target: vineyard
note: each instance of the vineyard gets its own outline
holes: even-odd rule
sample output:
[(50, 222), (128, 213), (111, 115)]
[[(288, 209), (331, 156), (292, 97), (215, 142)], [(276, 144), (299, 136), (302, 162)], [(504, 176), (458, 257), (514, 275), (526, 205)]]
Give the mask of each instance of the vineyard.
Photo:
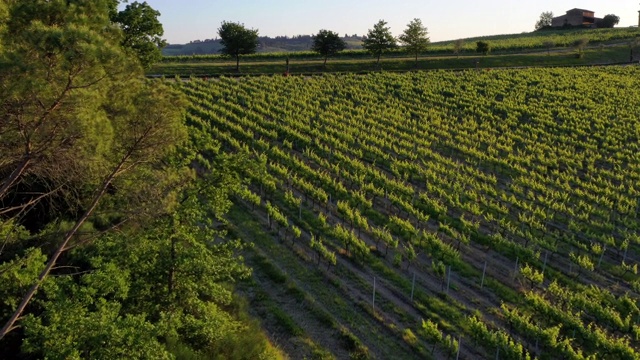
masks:
[[(571, 47), (575, 41), (584, 38), (589, 40), (589, 43), (595, 44), (617, 42), (623, 43), (627, 41), (632, 40), (640, 36), (640, 30), (636, 27), (628, 27), (626, 28), (598, 29), (553, 30), (535, 31), (530, 33), (477, 37), (464, 39), (464, 49), (471, 51), (475, 51), (475, 41), (487, 41), (491, 43), (493, 51), (519, 51), (533, 49), (543, 49), (547, 47), (546, 42), (553, 43), (553, 46), (560, 47)], [(453, 41), (433, 43), (434, 48), (441, 51), (453, 50)]]
[(640, 359), (640, 278), (636, 269), (640, 258), (640, 68), (632, 66), (582, 69), (537, 69), (492, 71), (384, 73), (312, 77), (263, 77), (175, 82), (191, 101), (187, 117), (192, 139), (206, 158), (208, 149), (221, 147), (256, 164), (246, 176), (250, 180), (231, 211), (229, 233), (255, 245), (245, 254), (255, 276), (241, 287), (273, 336), (273, 341), (295, 358), (323, 358), (596, 359)]

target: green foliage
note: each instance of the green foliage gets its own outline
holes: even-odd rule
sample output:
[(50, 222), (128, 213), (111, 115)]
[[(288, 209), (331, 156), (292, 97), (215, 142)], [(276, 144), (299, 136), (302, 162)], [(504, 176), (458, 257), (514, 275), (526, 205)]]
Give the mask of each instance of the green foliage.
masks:
[(392, 231), (396, 234), (404, 239), (409, 242), (413, 240), (418, 234), (418, 232), (410, 221), (401, 218), (394, 215), (389, 218), (389, 226)]
[(422, 246), (436, 259), (441, 262), (448, 264), (454, 264), (460, 261), (460, 255), (459, 251), (454, 248), (450, 245), (442, 241), (437, 235), (427, 232), (423, 232), (419, 241)]
[(369, 230), (369, 225), (367, 219), (363, 216), (359, 210), (351, 208), (349, 204), (345, 201), (338, 200), (337, 205), (338, 211), (343, 215), (345, 220), (350, 224), (352, 228), (355, 227), (362, 230)]
[(453, 46), (453, 53), (459, 56), (460, 52), (463, 50), (464, 46), (464, 40), (462, 39), (458, 39), (454, 41)]
[(573, 42), (573, 46), (576, 50), (579, 57), (582, 57), (584, 53), (584, 50), (588, 44), (589, 43), (589, 39), (585, 37), (586, 38), (581, 38), (577, 39)]
[(82, 358), (109, 359), (125, 357), (135, 359), (170, 359), (164, 347), (158, 340), (158, 329), (148, 322), (145, 315), (123, 314), (120, 300), (126, 298), (127, 288), (127, 272), (109, 264), (82, 278), (82, 284), (74, 284), (70, 277), (60, 278), (50, 282), (45, 287), (47, 301), (42, 302), (42, 313), (37, 317), (31, 314), (23, 321), (26, 339), (23, 347), (25, 352), (54, 359), (78, 359)]
[(459, 342), (453, 336), (449, 335), (447, 335), (445, 339), (443, 341), (443, 346), (446, 352), (449, 356), (453, 356), (458, 353), (459, 347)]
[(409, 345), (416, 346), (418, 342), (418, 338), (416, 336), (410, 328), (407, 328), (403, 330), (403, 334), (402, 336), (404, 341), (408, 343)]
[(393, 258), (393, 266), (398, 267), (398, 269), (401, 265), (403, 260), (403, 257), (402, 253), (399, 252), (395, 254)]
[(535, 30), (540, 30), (551, 27), (552, 26), (552, 22), (553, 16), (554, 18), (553, 12), (542, 12), (539, 19), (536, 23), (535, 26)]
[(527, 264), (525, 264), (525, 266), (520, 268), (520, 272), (524, 278), (528, 280), (530, 283), (531, 287), (542, 284), (544, 278), (544, 274), (542, 272), (535, 269)]
[(254, 206), (259, 206), (261, 203), (261, 199), (259, 195), (252, 192), (248, 188), (244, 187), (239, 191), (238, 195), (240, 196), (240, 197)]
[(426, 341), (434, 345), (433, 346), (431, 352), (432, 354), (436, 347), (436, 346), (444, 341), (444, 337), (442, 333), (438, 328), (438, 324), (430, 320), (424, 321), (424, 318), (422, 321), (421, 335), (425, 337)]
[[(438, 355), (448, 356), (459, 333), (472, 348), (481, 347), (492, 357), (499, 351), (501, 358), (527, 358), (523, 350), (540, 342), (540, 353), (569, 358), (586, 358), (607, 353), (616, 358), (634, 358), (637, 317), (633, 268), (636, 258), (637, 173), (630, 167), (639, 151), (637, 136), (638, 118), (633, 114), (640, 104), (636, 91), (639, 70), (633, 67), (572, 68), (450, 72), (377, 73), (359, 76), (271, 77), (184, 82), (179, 84), (194, 102), (193, 121), (200, 121), (213, 137), (232, 150), (267, 155), (269, 179), (284, 196), (264, 194), (280, 201), (292, 187), (307, 207), (301, 229), (323, 235), (325, 248), (335, 249), (343, 244), (354, 253), (348, 221), (355, 220), (356, 209), (371, 224), (363, 239), (370, 245), (379, 238), (388, 240), (384, 226), (391, 226), (392, 216), (421, 228), (410, 244), (426, 256), (418, 258), (422, 278), (446, 280), (447, 264), (455, 270), (455, 296), (473, 304), (484, 261), (488, 264), (483, 290), (491, 292), (496, 304), (503, 301), (507, 310), (489, 315), (483, 327), (474, 328), (459, 315), (469, 309), (457, 302), (446, 303), (417, 291), (415, 303), (442, 329), (443, 342)], [(408, 294), (411, 276), (391, 265), (406, 262), (406, 250), (394, 251), (395, 258), (367, 259), (392, 292)], [(511, 280), (501, 285), (494, 279), (516, 258), (533, 281), (548, 278), (550, 286), (522, 294)], [(597, 274), (586, 272), (573, 279), (567, 276), (570, 249), (592, 261), (605, 254)], [(333, 196), (332, 203), (310, 204), (318, 188)], [(403, 316), (385, 308), (384, 301), (379, 313), (400, 320)], [(624, 277), (620, 262), (626, 248), (629, 267)], [(472, 330), (483, 332), (476, 345), (470, 343)], [(366, 289), (356, 276), (348, 285)], [(456, 252), (456, 241), (473, 244)], [(469, 260), (486, 250), (491, 256)], [(277, 258), (279, 249), (264, 245)], [(332, 283), (340, 287), (342, 279), (332, 276)], [(291, 140), (292, 147), (283, 147), (283, 139)], [(286, 205), (287, 216), (298, 210)], [(326, 220), (323, 226), (311, 213)], [(602, 86), (593, 88), (594, 77)], [(254, 187), (264, 183), (256, 178)], [(295, 143), (307, 145), (297, 150)], [(427, 270), (432, 260), (434, 272)], [(542, 278), (543, 257), (546, 265)], [(291, 271), (288, 276), (301, 278)]]
[(270, 225), (274, 222), (280, 226), (284, 227), (285, 228), (289, 226), (289, 223), (287, 218), (276, 206), (272, 205), (270, 201), (267, 201), (265, 205), (269, 219)]
[(318, 216), (318, 220), (322, 228), (323, 228), (327, 226), (327, 221), (326, 216), (322, 213), (321, 212)]
[(410, 264), (416, 259), (417, 255), (417, 254), (412, 244), (408, 243), (410, 244), (403, 245), (404, 253), (409, 264)]
[(23, 295), (36, 280), (39, 274), (42, 270), (46, 261), (46, 257), (40, 249), (29, 248), (24, 250), (24, 254), (15, 256), (13, 260), (6, 260), (0, 264), (0, 303), (0, 319), (7, 319), (19, 303)]
[[(77, 354), (89, 354), (93, 358), (107, 358), (120, 357), (134, 346), (141, 354), (129, 353), (134, 357), (146, 358), (159, 356), (165, 350), (156, 339), (174, 337), (194, 348), (205, 350), (243, 328), (224, 308), (231, 304), (232, 296), (228, 283), (248, 276), (249, 272), (236, 253), (243, 247), (236, 241), (212, 241), (224, 234), (198, 224), (208, 224), (208, 212), (198, 199), (197, 194), (207, 194), (205, 187), (188, 194), (172, 217), (158, 219), (145, 233), (132, 233), (103, 237), (88, 248), (79, 248), (73, 252), (68, 266), (79, 266), (89, 263), (91, 267), (75, 280), (70, 276), (56, 277), (45, 285), (45, 298), (39, 300), (45, 310), (40, 318), (31, 317), (25, 322), (28, 352), (43, 352), (65, 358)], [(205, 202), (216, 208), (215, 202)]]
[(597, 24), (598, 27), (607, 28), (612, 28), (616, 25), (619, 24), (620, 18), (621, 17), (614, 15), (616, 14), (609, 14), (605, 16), (604, 16), (601, 21)]
[(327, 262), (327, 266), (333, 265), (334, 267), (337, 263), (337, 259), (335, 253), (327, 249), (327, 248), (323, 243), (322, 239), (318, 239), (316, 240), (315, 236), (312, 236), (310, 242), (310, 247), (317, 252), (318, 260), (319, 264), (321, 258)]
[(349, 252), (352, 250), (357, 254), (363, 259), (369, 254), (370, 250), (366, 243), (361, 239), (352, 231), (346, 229), (342, 225), (338, 224), (338, 225), (334, 227), (332, 233), (334, 237), (342, 242), (344, 246), (346, 251)]
[(481, 54), (486, 55), (490, 52), (491, 48), (490, 44), (487, 42), (483, 41), (480, 41), (476, 42), (476, 52)]
[[(557, 30), (535, 31), (528, 33), (509, 34), (478, 37), (431, 43), (428, 51), (433, 54), (445, 54), (465, 52), (475, 52), (476, 46), (476, 41), (486, 41), (491, 43), (493, 53), (512, 53), (527, 50), (546, 49), (545, 42), (553, 42), (557, 47), (564, 48), (570, 47), (577, 38), (588, 37), (591, 43), (619, 43), (623, 41), (631, 41), (640, 35), (640, 29), (636, 27), (622, 27), (610, 29), (579, 29)], [(246, 59), (257, 62), (276, 62), (282, 68), (282, 61), (288, 57), (303, 65), (306, 60), (317, 60), (317, 53), (312, 51), (297, 51), (295, 52), (258, 52), (254, 54), (242, 56)], [(162, 62), (176, 66), (181, 63), (185, 68), (187, 64), (199, 65), (197, 69), (191, 68), (194, 73), (198, 69), (206, 68), (205, 64), (218, 63), (226, 63), (228, 59), (223, 55), (183, 55), (179, 56), (165, 56)], [(369, 58), (371, 54), (364, 50), (344, 50), (335, 56), (358, 63), (358, 60)], [(404, 48), (400, 47), (391, 51), (398, 56), (405, 55), (409, 56), (414, 55), (406, 52)], [(460, 52), (455, 52), (456, 44), (460, 45)], [(209, 66), (206, 71), (211, 71)]]
[(292, 230), (294, 238), (300, 238), (302, 234), (302, 233), (301, 229), (296, 226), (292, 226)]
[(385, 245), (386, 252), (390, 247), (396, 249), (399, 243), (398, 239), (392, 236), (391, 232), (386, 228), (382, 228), (372, 227), (371, 230), (374, 235), (378, 241), (382, 241)]
[(421, 19), (415, 18), (409, 23), (404, 31), (398, 38), (398, 39), (404, 46), (409, 53), (415, 54), (416, 62), (419, 54), (425, 52), (430, 42), (427, 29), (422, 23)]
[(446, 265), (441, 261), (433, 261), (431, 267), (433, 272), (438, 279), (440, 279), (441, 283), (441, 289), (443, 289), (444, 283), (444, 281), (446, 277)]
[(162, 58), (161, 49), (168, 44), (161, 37), (164, 32), (162, 24), (159, 21), (160, 12), (154, 9), (146, 3), (133, 2), (127, 5), (124, 9), (113, 16), (111, 20), (119, 25), (123, 32), (122, 46), (134, 53), (144, 68), (148, 69)]
[(236, 70), (239, 71), (239, 64), (240, 56), (255, 53), (259, 44), (258, 39), (258, 29), (248, 29), (242, 24), (238, 23), (223, 21), (220, 28), (218, 30), (218, 34), (221, 39), (222, 49), (219, 51), (223, 54), (237, 58), (236, 59)]
[(373, 29), (369, 29), (368, 33), (364, 38), (362, 44), (363, 48), (377, 58), (377, 62), (379, 63), (381, 55), (397, 47), (396, 40), (391, 33), (390, 28), (386, 26), (388, 22), (381, 20), (374, 25)]
[[(110, 151), (110, 142), (114, 135), (111, 120), (103, 108), (113, 83), (122, 80), (125, 73), (135, 76), (140, 73), (135, 64), (131, 63), (117, 43), (118, 33), (110, 28), (105, 1), (80, 1), (69, 7), (59, 2), (38, 1), (11, 5), (11, 17), (1, 35), (0, 75), (3, 79), (0, 95), (2, 103), (2, 117), (3, 140), (0, 145), (0, 151), (3, 155), (0, 164), (1, 183), (0, 200), (29, 178), (32, 183), (43, 183), (46, 191), (61, 191), (70, 189), (65, 184), (93, 183), (98, 181), (93, 170), (102, 165), (103, 158)], [(77, 206), (77, 199), (68, 191), (61, 196), (68, 205)], [(69, 106), (80, 102), (84, 106)], [(28, 204), (29, 200), (22, 204), (10, 204), (21, 206)]]
[(509, 334), (504, 331), (498, 330), (490, 330), (483, 321), (474, 316), (469, 318), (468, 317), (469, 327), (473, 338), (476, 343), (481, 343), (486, 346), (488, 345), (498, 350), (502, 359), (525, 360), (531, 359), (531, 356), (521, 343), (516, 342)]
[(350, 358), (356, 360), (363, 360), (370, 359), (369, 349), (363, 344), (361, 340), (352, 333), (345, 327), (340, 327), (340, 337), (345, 346), (350, 354)]
[(623, 272), (622, 277), (628, 273), (635, 275), (639, 274), (638, 273), (638, 265), (637, 263), (632, 265), (631, 264), (627, 264), (624, 262), (621, 263), (620, 267)]
[(590, 257), (586, 254), (581, 255), (577, 255), (574, 253), (570, 253), (570, 257), (571, 261), (578, 265), (581, 269), (589, 271), (593, 271), (594, 270), (594, 266), (593, 262)]
[[(132, 171), (116, 171), (113, 177), (121, 177), (119, 184), (124, 191), (115, 195), (139, 196), (140, 191), (125, 192), (131, 181), (146, 181), (133, 185), (140, 190), (150, 190), (150, 178), (168, 169), (163, 166), (149, 166), (165, 156), (187, 137), (181, 118), (185, 104), (182, 95), (161, 84), (149, 84), (140, 78), (141, 71), (119, 46), (117, 32), (110, 26), (105, 2), (80, 1), (69, 8), (59, 2), (47, 2), (35, 9), (25, 3), (15, 8), (3, 39), (5, 50), (2, 54), (4, 86), (0, 89), (2, 93), (5, 140), (0, 147), (4, 157), (0, 167), (2, 178), (1, 199), (25, 186), (32, 186), (34, 194), (44, 195), (23, 198), (23, 202), (6, 204), (16, 210), (36, 209), (45, 212), (40, 225), (59, 216), (76, 217), (80, 207), (87, 207), (94, 192), (117, 166)], [(52, 205), (39, 208), (46, 198)], [(146, 200), (158, 200), (166, 198), (147, 196)], [(57, 207), (68, 209), (63, 213), (56, 212)], [(155, 191), (167, 191), (159, 186), (154, 186)], [(160, 179), (153, 179), (155, 185), (161, 184)]]
[(326, 30), (320, 30), (317, 34), (313, 36), (313, 43), (311, 49), (324, 57), (324, 63), (326, 67), (327, 58), (334, 55), (338, 53), (346, 48), (346, 44), (344, 40), (336, 33), (332, 31)]
[(285, 192), (285, 201), (291, 206), (296, 208), (300, 206), (302, 201), (301, 199), (296, 197), (290, 189), (289, 191)]
[(543, 45), (547, 50), (547, 54), (549, 55), (551, 54), (550, 51), (555, 45), (556, 44), (552, 41), (545, 41), (543, 44)]
[[(239, 174), (258, 167), (241, 154), (227, 155), (219, 152), (220, 147), (210, 142), (200, 147), (197, 128), (188, 133), (184, 120), (185, 97), (172, 83), (144, 80), (138, 61), (127, 47), (136, 48), (149, 32), (158, 33), (157, 13), (146, 5), (134, 3), (118, 16), (114, 9), (118, 2), (110, 0), (72, 1), (1, 2), (0, 17), (9, 16), (0, 28), (0, 125), (2, 132), (0, 167), (0, 318), (10, 334), (0, 336), (3, 348), (16, 350), (16, 356), (59, 358), (172, 358), (164, 341), (175, 341), (176, 351), (193, 355), (214, 353), (221, 342), (233, 349), (248, 342), (237, 337), (249, 322), (238, 313), (231, 313), (233, 283), (250, 275), (239, 253), (244, 247), (240, 242), (227, 239), (224, 216), (231, 205), (230, 197), (247, 189)], [(252, 358), (267, 351), (265, 338), (256, 340)], [(111, 20), (117, 16), (132, 26), (114, 27)], [(18, 320), (9, 320), (14, 313)]]

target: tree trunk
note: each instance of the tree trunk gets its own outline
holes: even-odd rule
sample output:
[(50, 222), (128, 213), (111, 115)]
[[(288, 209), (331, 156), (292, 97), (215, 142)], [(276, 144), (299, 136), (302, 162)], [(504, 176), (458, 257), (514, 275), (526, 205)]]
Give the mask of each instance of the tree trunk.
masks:
[(324, 59), (323, 67), (326, 69), (326, 66), (328, 57), (326, 55)]
[(381, 53), (378, 53), (377, 56), (377, 63), (375, 64), (379, 64), (381, 56)]
[(236, 72), (239, 72), (239, 67), (240, 55), (238, 54), (236, 54)]

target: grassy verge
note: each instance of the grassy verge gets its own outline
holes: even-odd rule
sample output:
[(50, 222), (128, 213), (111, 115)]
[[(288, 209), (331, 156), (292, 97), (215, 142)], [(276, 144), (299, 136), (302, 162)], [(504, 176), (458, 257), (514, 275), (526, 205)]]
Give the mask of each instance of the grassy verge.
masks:
[[(431, 70), (442, 69), (448, 70), (465, 69), (480, 69), (510, 67), (547, 66), (576, 66), (595, 65), (627, 62), (629, 58), (629, 48), (625, 46), (614, 46), (605, 48), (585, 50), (583, 57), (579, 58), (573, 50), (524, 54), (473, 56), (464, 55), (459, 57), (445, 56), (433, 56), (420, 58), (417, 63), (410, 57), (382, 59), (379, 65), (373, 59), (344, 59), (330, 60), (325, 68), (322, 61), (314, 60), (299, 60), (290, 62), (290, 74), (306, 74), (339, 73), (345, 72), (352, 73), (363, 73), (382, 70), (389, 71)], [(249, 61), (241, 62), (240, 72), (235, 72), (235, 63), (227, 60), (188, 63), (184, 62), (166, 63), (158, 64), (148, 71), (148, 75), (172, 77), (207, 76), (207, 77), (249, 75), (264, 75), (281, 74), (285, 72), (285, 62), (284, 58), (280, 60), (266, 61)]]

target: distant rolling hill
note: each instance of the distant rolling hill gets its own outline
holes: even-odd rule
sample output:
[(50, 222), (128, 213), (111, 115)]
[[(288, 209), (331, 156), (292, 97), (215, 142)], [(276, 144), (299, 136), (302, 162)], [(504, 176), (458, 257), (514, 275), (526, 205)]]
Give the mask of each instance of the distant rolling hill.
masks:
[[(540, 49), (551, 47), (571, 47), (578, 40), (584, 38), (589, 40), (589, 44), (620, 44), (640, 39), (640, 29), (636, 27), (627, 27), (625, 28), (601, 29), (575, 29), (538, 31), (525, 33), (483, 36), (462, 39), (462, 52), (475, 52), (476, 41), (486, 41), (490, 43), (492, 52), (509, 52)], [(307, 51), (311, 48), (312, 40), (311, 35), (301, 35), (292, 37), (261, 37), (258, 53), (274, 53)], [(169, 45), (163, 49), (163, 56), (219, 54), (221, 48), (220, 40), (215, 39), (193, 41), (187, 44), (179, 45)], [(453, 51), (454, 40), (433, 42), (429, 48), (429, 53), (449, 53)], [(355, 35), (343, 37), (347, 44), (347, 49), (361, 49), (362, 37)]]
[[(273, 38), (267, 37), (259, 37), (260, 44), (257, 52), (284, 52), (305, 51), (310, 49), (312, 44), (312, 39), (311, 35), (301, 35), (292, 37), (277, 37)], [(205, 40), (199, 40), (193, 41), (187, 44), (173, 44), (169, 45), (163, 49), (163, 55), (168, 56), (218, 54), (222, 47), (219, 39), (209, 39)], [(347, 44), (347, 49), (360, 49), (362, 38), (356, 35), (352, 36), (347, 36), (342, 38)]]

